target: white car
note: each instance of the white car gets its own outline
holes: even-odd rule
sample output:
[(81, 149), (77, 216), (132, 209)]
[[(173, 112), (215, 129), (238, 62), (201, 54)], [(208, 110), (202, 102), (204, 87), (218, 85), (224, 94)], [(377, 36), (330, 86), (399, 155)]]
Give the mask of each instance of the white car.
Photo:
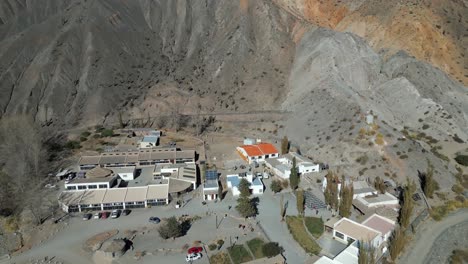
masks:
[(100, 212), (96, 212), (95, 214), (94, 212), (93, 219), (100, 219), (101, 217), (101, 213)]
[(202, 254), (200, 253), (192, 253), (194, 254), (190, 254), (186, 256), (186, 261), (189, 262), (200, 259), (202, 256)]
[(114, 210), (112, 211), (110, 216), (112, 217), (110, 218), (114, 218), (114, 219), (119, 217), (120, 213), (120, 210)]

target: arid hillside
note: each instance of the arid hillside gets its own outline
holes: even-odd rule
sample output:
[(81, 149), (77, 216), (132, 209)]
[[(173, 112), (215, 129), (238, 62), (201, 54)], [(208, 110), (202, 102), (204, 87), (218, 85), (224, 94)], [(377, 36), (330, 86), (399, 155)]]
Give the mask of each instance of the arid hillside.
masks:
[(387, 58), (400, 50), (404, 50), (418, 59), (429, 63), (441, 69), (466, 86), (468, 82), (468, 2), (461, 0), (450, 1), (442, 0), (412, 0), (398, 1), (376, 0), (355, 0), (351, 1), (329, 0), (274, 0), (274, 2), (296, 16), (323, 27), (345, 32), (351, 32), (366, 39), (377, 52), (383, 52)]

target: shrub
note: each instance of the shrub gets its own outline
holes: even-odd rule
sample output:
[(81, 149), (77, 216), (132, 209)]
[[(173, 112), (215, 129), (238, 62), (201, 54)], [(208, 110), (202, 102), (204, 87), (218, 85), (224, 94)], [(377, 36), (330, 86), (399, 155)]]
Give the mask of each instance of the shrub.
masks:
[(81, 133), (81, 137), (87, 137), (91, 135), (92, 134), (88, 131), (85, 131)]
[(220, 239), (218, 240), (217, 241), (218, 249), (220, 249), (224, 244), (224, 240)]
[(231, 264), (231, 262), (228, 255), (226, 253), (222, 252), (219, 253), (214, 255), (213, 254), (210, 258), (210, 263), (215, 264)]
[(356, 159), (356, 162), (360, 163), (361, 165), (365, 165), (367, 163), (368, 159), (367, 154), (366, 156), (365, 154), (361, 156)]
[(111, 129), (104, 129), (103, 131), (102, 129), (101, 136), (102, 137), (110, 137), (114, 136), (114, 131)]
[(183, 227), (177, 220), (175, 216), (168, 218), (166, 222), (162, 224), (158, 230), (158, 231), (162, 238), (166, 239), (171, 238), (182, 236), (183, 232)]
[(427, 124), (423, 124), (422, 129), (425, 130), (429, 128), (430, 126)]
[(464, 166), (468, 166), (468, 155), (457, 155), (455, 159), (458, 164), (459, 162), (459, 164)]
[(94, 138), (96, 139), (101, 137), (101, 135), (99, 134), (94, 134), (93, 137)]
[(284, 251), (282, 247), (277, 244), (279, 243), (274, 242), (270, 242), (265, 244), (262, 246), (262, 251), (265, 256), (269, 258), (280, 254)]
[(283, 179), (282, 184), (283, 189), (287, 189), (289, 186), (289, 181), (288, 180), (284, 180)]
[(217, 249), (218, 247), (216, 244), (212, 243), (213, 244), (209, 244), (208, 248), (210, 248), (208, 249), (212, 251)]
[(280, 192), (282, 189), (282, 185), (280, 181), (278, 180), (273, 180), (271, 183), (270, 187), (273, 192), (276, 193)]
[(453, 185), (451, 189), (452, 189), (452, 191), (458, 194), (461, 194), (464, 190), (463, 186), (459, 185), (461, 184), (456, 184), (454, 185)]
[(87, 138), (82, 136), (80, 138), (80, 142), (83, 142), (87, 140)]
[(65, 148), (70, 149), (77, 149), (81, 148), (80, 142), (72, 140), (70, 141), (68, 141), (64, 146)]

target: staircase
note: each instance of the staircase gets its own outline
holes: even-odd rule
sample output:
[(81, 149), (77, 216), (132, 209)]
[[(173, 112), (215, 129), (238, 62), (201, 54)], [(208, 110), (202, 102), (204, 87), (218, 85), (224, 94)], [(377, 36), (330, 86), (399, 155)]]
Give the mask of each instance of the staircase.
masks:
[(306, 206), (311, 209), (316, 209), (327, 208), (325, 202), (320, 199), (312, 193), (310, 191), (306, 191), (304, 192), (305, 204)]

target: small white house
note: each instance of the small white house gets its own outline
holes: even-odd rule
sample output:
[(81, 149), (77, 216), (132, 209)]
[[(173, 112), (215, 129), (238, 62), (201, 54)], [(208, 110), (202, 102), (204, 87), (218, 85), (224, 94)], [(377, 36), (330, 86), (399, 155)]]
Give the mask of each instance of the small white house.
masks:
[(250, 184), (249, 188), (252, 194), (256, 195), (263, 194), (264, 188), (263, 182), (262, 182), (260, 178), (253, 178), (253, 174), (247, 174), (246, 177), (241, 177), (237, 174), (233, 174), (235, 175), (226, 175), (228, 188), (231, 189), (233, 196), (239, 196), (240, 192), (238, 188), (240, 182), (242, 178), (245, 178)]
[(157, 146), (159, 141), (159, 137), (154, 135), (150, 135), (148, 136), (144, 136), (141, 142), (140, 143), (140, 149), (153, 148)]
[(219, 193), (219, 189), (218, 174), (216, 170), (208, 170), (210, 171), (206, 171), (205, 182), (203, 185), (203, 200), (216, 200), (218, 197)]
[(366, 241), (378, 249), (383, 242), (383, 234), (377, 230), (351, 220), (347, 218), (343, 218), (334, 224), (333, 233), (333, 238), (343, 243), (348, 244), (352, 243), (355, 241)]

